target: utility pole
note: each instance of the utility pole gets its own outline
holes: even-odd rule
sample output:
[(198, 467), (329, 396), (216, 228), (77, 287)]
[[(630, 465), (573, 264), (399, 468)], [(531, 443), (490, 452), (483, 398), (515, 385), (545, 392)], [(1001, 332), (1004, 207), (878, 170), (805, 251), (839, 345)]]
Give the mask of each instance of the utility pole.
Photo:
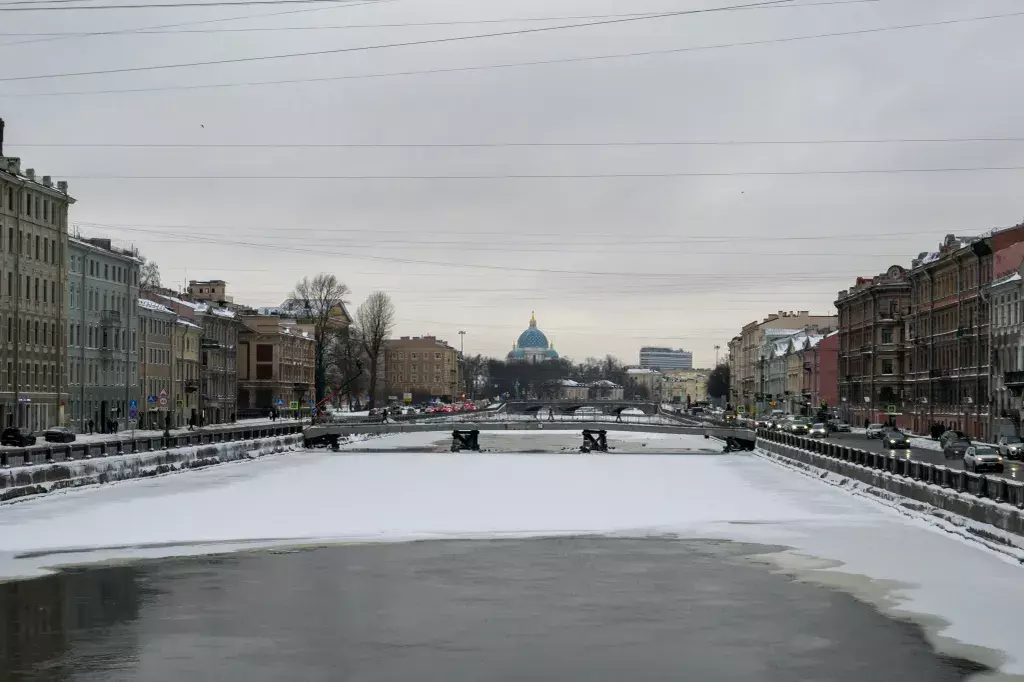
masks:
[(715, 366), (717, 367), (719, 363), (719, 355), (720, 345), (716, 344), (714, 347), (715, 353)]
[(464, 353), (464, 339), (466, 332), (465, 330), (461, 330), (457, 333), (460, 335), (460, 372), (461, 376), (462, 392), (466, 392), (465, 362)]

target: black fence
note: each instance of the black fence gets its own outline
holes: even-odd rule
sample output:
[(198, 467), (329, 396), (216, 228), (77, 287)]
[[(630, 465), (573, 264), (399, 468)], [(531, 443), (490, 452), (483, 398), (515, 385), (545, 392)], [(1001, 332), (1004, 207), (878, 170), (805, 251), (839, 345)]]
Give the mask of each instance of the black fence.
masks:
[(163, 450), (171, 448), (264, 438), (301, 433), (303, 424), (292, 422), (279, 425), (268, 424), (204, 429), (165, 437), (117, 438), (94, 442), (49, 443), (23, 448), (0, 450), (0, 468), (36, 465)]
[(988, 476), (920, 461), (903, 456), (862, 450), (819, 439), (810, 438), (764, 429), (757, 429), (758, 439), (797, 448), (837, 460), (892, 474), (925, 483), (995, 501), (1008, 503), (1024, 510), (1024, 483), (997, 476)]

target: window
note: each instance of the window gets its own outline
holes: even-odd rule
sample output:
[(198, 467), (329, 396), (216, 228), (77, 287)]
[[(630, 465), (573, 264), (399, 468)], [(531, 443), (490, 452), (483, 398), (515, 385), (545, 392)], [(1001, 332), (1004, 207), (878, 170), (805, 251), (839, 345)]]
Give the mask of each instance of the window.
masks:
[(34, 324), (34, 342), (37, 346), (39, 343), (39, 333), (40, 329), (38, 320)]
[(48, 301), (47, 290), (46, 282), (44, 280), (42, 288), (43, 302), (45, 303)]
[(893, 344), (893, 330), (889, 328), (883, 328), (882, 331), (882, 344)]
[(50, 260), (49, 252), (49, 248), (50, 240), (46, 239), (43, 244), (44, 258), (45, 262)]
[(410, 354), (410, 358), (413, 360), (419, 359), (418, 358), (418, 354), (414, 352)]
[[(52, 281), (50, 289), (51, 289), (51, 301), (55, 303), (57, 302), (56, 291), (56, 281)], [(44, 299), (45, 301), (45, 294)]]
[(894, 365), (893, 360), (889, 359), (882, 359), (882, 375), (892, 375), (894, 372)]
[(108, 264), (104, 264), (104, 276), (103, 274), (104, 279), (110, 280), (109, 279), (109, 268)]
[(35, 238), (35, 259), (40, 261), (41, 248), (40, 250), (41, 243), (41, 239), (38, 235)]
[(34, 298), (37, 303), (39, 300), (39, 278), (37, 277), (34, 281)]
[(25, 277), (25, 286), (26, 300), (29, 300), (31, 297), (31, 277), (27, 275)]
[(43, 326), (42, 341), (43, 345), (47, 345), (48, 328), (48, 324), (44, 321)]

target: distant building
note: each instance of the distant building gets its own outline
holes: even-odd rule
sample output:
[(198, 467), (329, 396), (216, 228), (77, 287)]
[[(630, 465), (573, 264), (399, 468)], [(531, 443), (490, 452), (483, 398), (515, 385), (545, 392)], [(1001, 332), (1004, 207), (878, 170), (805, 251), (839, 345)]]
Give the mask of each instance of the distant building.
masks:
[(706, 370), (677, 370), (664, 373), (662, 384), (662, 401), (673, 401), (678, 397), (680, 403), (687, 403), (702, 402), (707, 400), (707, 384), (710, 371)]
[(174, 359), (172, 342), (174, 327), (178, 315), (168, 307), (143, 298), (137, 301), (139, 312), (139, 357), (141, 390), (138, 423), (140, 428), (161, 429), (168, 424), (167, 419), (173, 410), (175, 397), (173, 393), (172, 370)]
[(640, 368), (656, 369), (665, 372), (675, 370), (688, 370), (693, 368), (693, 353), (685, 350), (659, 347), (642, 347), (639, 353)]
[(624, 398), (629, 399), (639, 398), (660, 401), (662, 397), (663, 381), (663, 374), (656, 370), (648, 368), (631, 368), (626, 370), (626, 378), (627, 384), (624, 388)]
[(443, 341), (433, 336), (413, 337), (407, 336), (387, 341), (384, 353), (385, 358), (384, 369), (388, 396), (394, 396), (401, 400), (405, 394), (411, 394), (413, 402), (422, 402), (431, 398), (438, 398), (447, 401), (453, 400), (458, 392), (458, 351)]
[(315, 342), (311, 334), (300, 330), (295, 320), (275, 315), (248, 315), (241, 317), (237, 373), (238, 379), (238, 408), (247, 416), (265, 416), (275, 407), (282, 412), (309, 412), (308, 404), (314, 394)]
[(201, 329), (198, 325), (182, 317), (178, 317), (174, 326), (173, 351), (173, 373), (174, 379), (172, 393), (174, 409), (172, 423), (176, 426), (181, 426), (188, 423), (190, 419), (198, 419), (199, 397)]

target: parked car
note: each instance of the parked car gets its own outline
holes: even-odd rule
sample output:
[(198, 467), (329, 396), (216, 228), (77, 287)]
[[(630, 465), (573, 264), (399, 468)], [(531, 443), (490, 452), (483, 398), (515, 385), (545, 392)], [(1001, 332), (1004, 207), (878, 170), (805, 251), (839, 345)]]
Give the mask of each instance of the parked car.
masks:
[(900, 449), (910, 449), (910, 442), (906, 435), (895, 428), (884, 429), (880, 438), (882, 440), (883, 446), (891, 450)]
[(828, 434), (828, 429), (824, 423), (815, 423), (809, 428), (808, 435), (814, 438), (825, 438)]
[(66, 427), (55, 426), (48, 429), (44, 432), (44, 438), (47, 442), (64, 443), (74, 442), (76, 439), (76, 434)]
[(771, 422), (763, 418), (758, 418), (755, 422), (755, 428), (770, 428)]
[(1018, 460), (1022, 458), (1022, 452), (1024, 452), (1024, 443), (1019, 436), (1013, 435), (1005, 435), (999, 437), (996, 444), (1000, 455), (1008, 459)]
[(7, 427), (0, 435), (0, 445), (23, 447), (36, 444), (36, 436), (29, 429), (22, 427)]
[(885, 428), (884, 424), (875, 423), (869, 425), (866, 431), (866, 437), (869, 439), (881, 438), (883, 432)]
[(999, 455), (997, 450), (989, 445), (977, 444), (972, 444), (966, 448), (963, 458), (963, 464), (966, 471), (980, 472), (987, 471), (993, 471), (999, 473), (1004, 471), (1003, 458)]
[(959, 438), (955, 439), (949, 439), (943, 449), (944, 459), (955, 459), (964, 457), (967, 449), (972, 445), (971, 441), (965, 438)]

